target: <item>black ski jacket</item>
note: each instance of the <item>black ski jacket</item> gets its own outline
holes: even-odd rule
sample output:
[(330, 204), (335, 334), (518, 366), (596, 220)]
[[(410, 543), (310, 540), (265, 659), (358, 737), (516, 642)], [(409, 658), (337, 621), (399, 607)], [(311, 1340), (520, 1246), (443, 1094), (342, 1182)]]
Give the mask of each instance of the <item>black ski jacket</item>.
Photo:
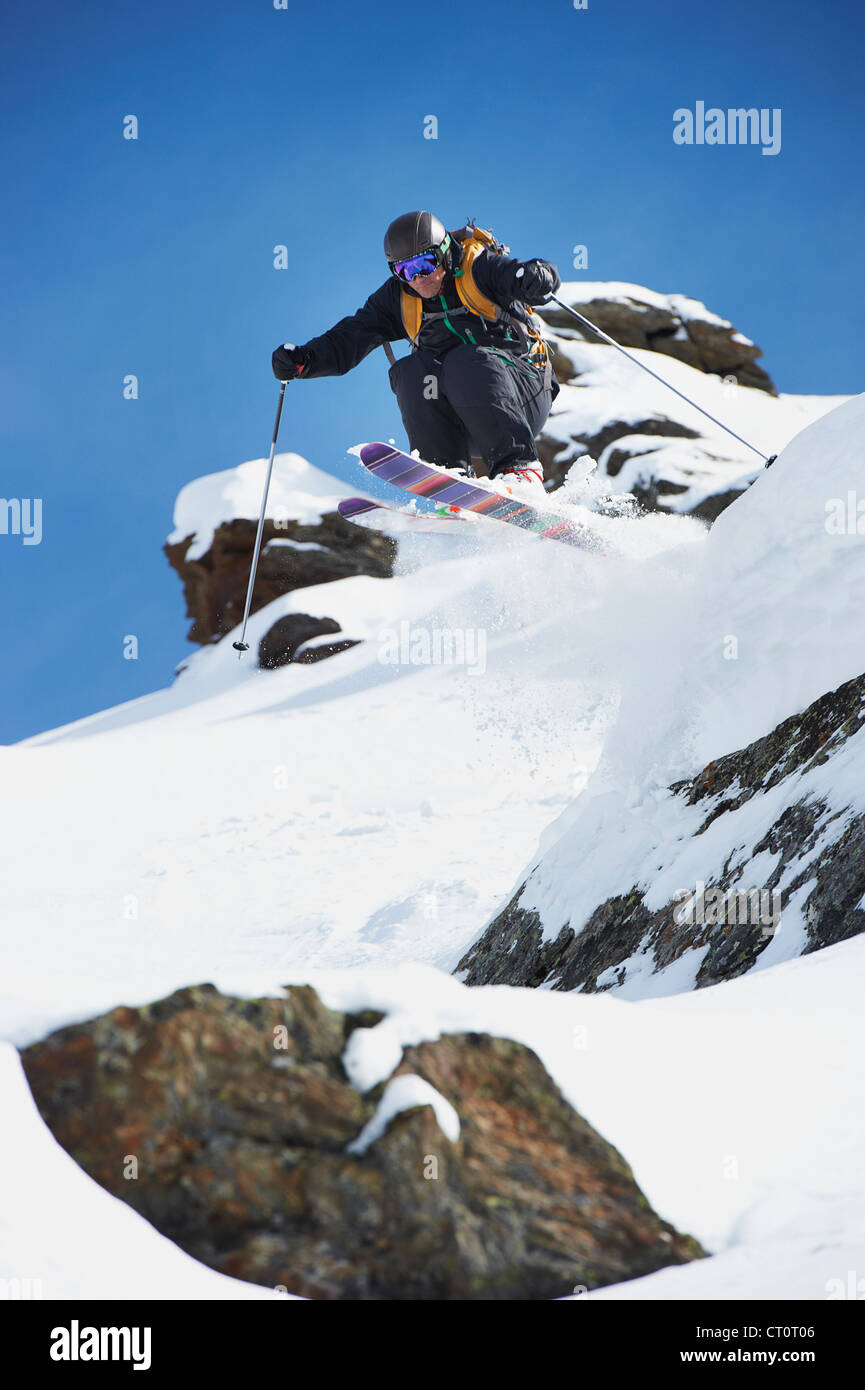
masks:
[[(465, 334), (467, 329), (478, 346), (490, 346), (523, 357), (529, 344), (521, 325), (527, 321), (523, 304), (539, 304), (562, 284), (556, 266), (541, 260), (521, 261), (484, 250), (475, 260), (473, 270), (478, 289), (510, 314), (511, 321), (486, 321), (465, 308), (459, 298), (452, 271), (445, 276), (440, 295), (423, 302), (423, 314), (417, 344), (439, 357), (462, 342), (471, 341)], [(409, 339), (401, 317), (401, 281), (392, 275), (366, 301), (356, 313), (340, 320), (335, 326), (299, 347), (306, 360), (303, 379), (347, 374), (371, 352), (387, 342)], [(462, 259), (457, 241), (452, 241), (456, 255)], [(450, 325), (445, 321), (445, 306)]]

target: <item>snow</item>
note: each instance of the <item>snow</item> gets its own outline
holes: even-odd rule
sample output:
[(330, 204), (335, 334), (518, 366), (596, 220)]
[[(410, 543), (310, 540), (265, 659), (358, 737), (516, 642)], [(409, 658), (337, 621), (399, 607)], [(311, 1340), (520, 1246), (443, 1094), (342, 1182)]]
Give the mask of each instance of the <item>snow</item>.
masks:
[[(201, 477), (186, 485), (178, 495), (174, 512), (174, 528), (168, 540), (169, 544), (181, 543), (188, 535), (195, 538), (186, 553), (186, 560), (198, 559), (210, 549), (215, 529), (238, 518), (259, 519), (267, 469), (267, 459), (259, 458), (243, 463), (236, 467)], [(344, 493), (337, 480), (295, 453), (276, 453), (269, 492), (266, 516), (275, 521), (294, 519), (305, 525), (317, 525), (325, 513), (334, 512)]]
[(375, 1112), (356, 1139), (347, 1146), (347, 1152), (358, 1155), (364, 1154), (385, 1132), (390, 1122), (397, 1114), (419, 1107), (430, 1106), (444, 1135), (454, 1144), (459, 1140), (460, 1124), (458, 1115), (452, 1104), (443, 1097), (440, 1092), (424, 1079), (413, 1074), (402, 1074), (386, 1085)]
[[(805, 1301), (854, 1296), (861, 1299), (863, 1284), (857, 1280), (865, 1247), (860, 1196), (835, 1200), (831, 1198), (815, 1202), (806, 1219), (798, 1194), (790, 1202), (789, 1220), (807, 1232), (796, 1237), (757, 1233), (708, 1260), (700, 1261), (684, 1267), (671, 1267), (644, 1278), (586, 1293), (589, 1300), (693, 1301), (708, 1300), (768, 1300)], [(854, 1295), (837, 1290), (850, 1288), (850, 1271), (854, 1271), (852, 1283), (861, 1290)]]
[[(493, 1032), (532, 1047), (569, 1100), (623, 1153), (656, 1210), (715, 1251), (712, 1259), (643, 1280), (641, 1298), (826, 1297), (826, 1285), (865, 1258), (862, 1204), (865, 1117), (855, 1098), (865, 1082), (859, 979), (865, 960), (865, 937), (803, 957), (802, 892), (752, 972), (720, 986), (694, 991), (699, 951), (656, 974), (638, 951), (610, 993), (589, 995), (498, 987), (468, 989), (450, 974), (472, 940), (533, 868), (528, 898), (551, 931), (635, 881), (659, 895), (706, 881), (734, 850), (749, 885), (753, 867), (743, 855), (792, 796), (822, 798), (832, 812), (865, 806), (865, 729), (826, 763), (721, 817), (695, 842), (705, 811), (669, 794), (669, 782), (761, 734), (826, 690), (865, 670), (865, 551), (860, 538), (826, 532), (825, 501), (859, 486), (865, 396), (841, 404), (772, 398), (739, 387), (725, 416), (764, 446), (797, 435), (710, 531), (680, 516), (603, 519), (616, 560), (480, 523), (456, 534), (403, 536), (395, 579), (357, 577), (288, 594), (249, 620), (250, 647), (286, 612), (328, 615), (362, 644), (324, 662), (262, 672), (223, 642), (194, 653), (170, 688), (0, 751), (0, 774), (15, 815), (0, 843), (9, 945), (0, 991), (0, 1036), (19, 1047), (118, 1005), (147, 1003), (187, 984), (211, 981), (227, 993), (254, 995), (312, 982), (332, 1008), (382, 1010), (382, 1023), (353, 1033), (344, 1060), (350, 1082), (364, 1090), (389, 1079), (405, 1045), (450, 1032)], [(9, 1134), (0, 1169), (0, 1278), (43, 1278), (47, 1296), (101, 1297), (123, 1269), (122, 1297), (275, 1297), (202, 1270), (79, 1172), (38, 1120), (9, 1045), (0, 1072)], [(189, 485), (177, 503), (175, 538), (195, 534), (199, 554), (222, 519), (257, 515), (264, 466), (261, 460)], [(485, 667), (382, 661), (383, 645), (403, 621), (428, 632), (484, 632)], [(287, 516), (309, 520), (334, 507), (341, 485), (300, 460), (275, 493)], [(396, 1100), (433, 1104), (445, 1133), (454, 1099), (393, 1082), (377, 1121), (386, 1126)], [(613, 350), (580, 344), (600, 389), (612, 391)], [(665, 358), (662, 370), (683, 382), (691, 369)], [(588, 1297), (634, 1297), (635, 1284)], [(731, 634), (739, 645), (735, 660), (722, 655)], [(707, 402), (722, 386), (701, 378)]]
[(300, 551), (317, 551), (327, 553), (327, 547), (317, 543), (311, 542), (300, 542), (286, 538), (275, 538), (268, 541), (263, 549), (267, 550), (280, 547), (293, 549)]

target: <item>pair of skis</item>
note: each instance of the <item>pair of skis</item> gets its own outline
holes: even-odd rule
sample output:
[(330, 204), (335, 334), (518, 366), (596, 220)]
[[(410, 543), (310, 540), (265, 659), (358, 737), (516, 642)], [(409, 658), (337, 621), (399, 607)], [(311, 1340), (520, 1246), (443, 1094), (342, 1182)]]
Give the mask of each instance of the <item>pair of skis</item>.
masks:
[(410, 506), (402, 509), (360, 498), (350, 498), (338, 504), (339, 513), (347, 519), (365, 524), (374, 521), (375, 513), (384, 510), (405, 517), (407, 526), (440, 531), (466, 521), (487, 518), (576, 547), (598, 550), (603, 548), (595, 533), (561, 509), (504, 493), (478, 480), (461, 478), (443, 469), (415, 458), (388, 444), (373, 442), (360, 447), (359, 458), (364, 467), (377, 478), (390, 483), (417, 498), (427, 499), (435, 503), (433, 512), (417, 512)]

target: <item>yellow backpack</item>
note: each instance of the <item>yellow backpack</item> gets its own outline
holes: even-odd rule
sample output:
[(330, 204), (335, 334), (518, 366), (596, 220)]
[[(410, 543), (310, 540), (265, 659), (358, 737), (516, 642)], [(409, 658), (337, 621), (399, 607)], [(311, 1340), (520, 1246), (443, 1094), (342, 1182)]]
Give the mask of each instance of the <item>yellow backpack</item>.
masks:
[[(484, 250), (491, 254), (508, 254), (509, 248), (498, 241), (490, 230), (479, 228), (470, 223), (459, 232), (449, 234), (462, 245), (462, 260), (453, 277), (461, 303), (471, 312), (486, 320), (497, 321), (514, 321), (514, 316), (484, 295), (477, 286), (474, 276), (474, 263)], [(529, 358), (532, 363), (545, 369), (545, 377), (550, 364), (548, 349), (536, 316), (528, 305), (522, 305), (529, 320), (527, 324), (517, 320), (530, 341)], [(404, 287), (401, 292), (401, 308), (403, 324), (414, 349), (417, 345), (417, 336), (420, 330), (422, 315), (422, 299)], [(386, 343), (387, 356), (392, 360), (392, 355)]]

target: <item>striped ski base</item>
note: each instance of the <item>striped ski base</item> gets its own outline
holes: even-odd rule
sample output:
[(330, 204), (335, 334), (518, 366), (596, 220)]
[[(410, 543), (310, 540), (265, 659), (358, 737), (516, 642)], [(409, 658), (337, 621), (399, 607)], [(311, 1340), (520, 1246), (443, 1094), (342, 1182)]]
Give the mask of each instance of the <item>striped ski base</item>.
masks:
[(359, 453), (363, 465), (376, 476), (416, 496), (431, 499), (437, 503), (502, 522), (574, 546), (596, 550), (601, 548), (596, 538), (587, 528), (555, 511), (499, 492), (474, 480), (462, 479), (434, 465), (413, 458), (390, 445), (374, 442), (363, 446)]

